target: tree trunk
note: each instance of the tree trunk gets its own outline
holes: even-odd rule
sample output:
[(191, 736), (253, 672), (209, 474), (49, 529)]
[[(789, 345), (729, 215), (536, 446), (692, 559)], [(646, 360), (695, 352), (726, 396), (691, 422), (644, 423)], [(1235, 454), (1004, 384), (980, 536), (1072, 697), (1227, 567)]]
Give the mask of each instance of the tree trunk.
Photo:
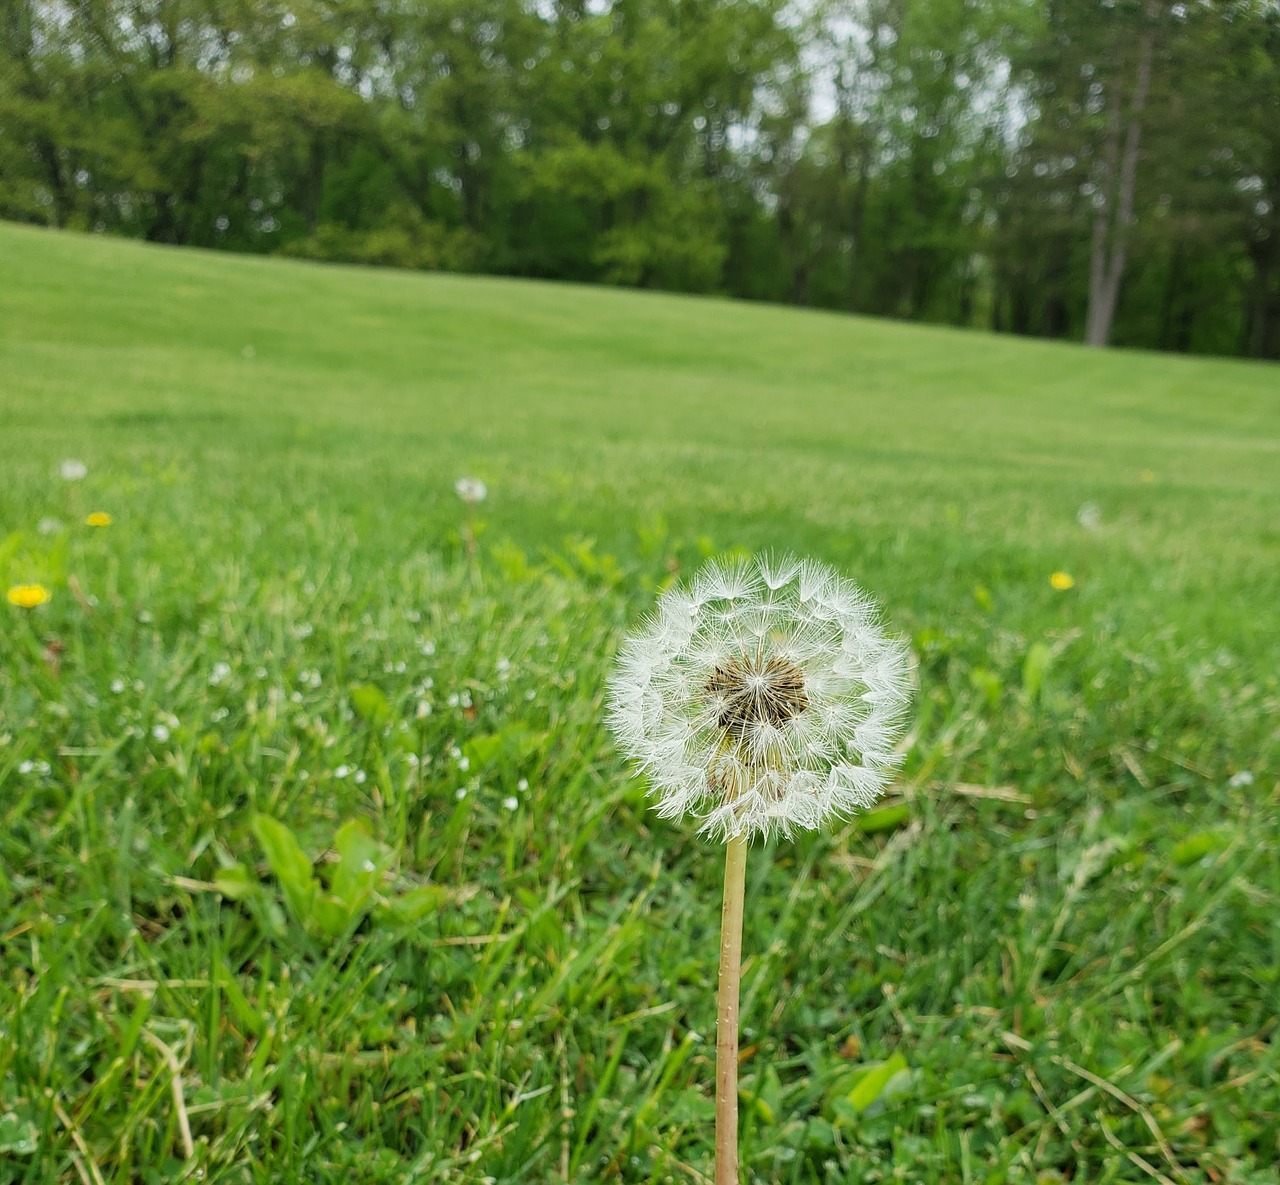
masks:
[(1089, 298), (1084, 344), (1105, 347), (1109, 342), (1127, 257), (1129, 234), (1134, 218), (1133, 213), (1143, 116), (1150, 85), (1154, 53), (1155, 25), (1153, 12), (1148, 8), (1139, 42), (1137, 73), (1132, 94), (1122, 153), (1120, 146), (1120, 95), (1117, 89), (1107, 130), (1104, 153), (1103, 194), (1095, 215), (1092, 239)]

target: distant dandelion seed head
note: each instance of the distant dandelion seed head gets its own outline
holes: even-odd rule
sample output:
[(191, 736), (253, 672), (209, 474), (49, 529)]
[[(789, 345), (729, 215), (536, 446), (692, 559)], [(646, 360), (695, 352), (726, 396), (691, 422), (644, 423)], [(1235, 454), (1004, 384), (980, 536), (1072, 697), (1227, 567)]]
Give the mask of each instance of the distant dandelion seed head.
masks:
[(1077, 511), (1077, 522), (1084, 530), (1095, 531), (1099, 529), (1102, 523), (1102, 511), (1096, 502), (1084, 502)]
[(873, 803), (882, 793), (899, 761), (895, 748), (909, 700), (911, 661), (907, 647), (881, 630), (873, 603), (852, 583), (814, 561), (758, 559), (708, 565), (686, 586), (674, 587), (661, 597), (654, 613), (624, 641), (609, 688), (609, 722), (621, 748), (649, 779), (658, 812), (665, 817), (693, 816), (704, 832), (717, 838), (812, 829)]
[(487, 496), (487, 488), (484, 482), (476, 478), (470, 477), (461, 477), (455, 483), (455, 490), (458, 496), (465, 504), (472, 505), (484, 501)]
[(62, 479), (68, 481), (78, 481), (84, 479), (88, 473), (87, 465), (81, 460), (70, 458), (60, 462), (59, 473)]

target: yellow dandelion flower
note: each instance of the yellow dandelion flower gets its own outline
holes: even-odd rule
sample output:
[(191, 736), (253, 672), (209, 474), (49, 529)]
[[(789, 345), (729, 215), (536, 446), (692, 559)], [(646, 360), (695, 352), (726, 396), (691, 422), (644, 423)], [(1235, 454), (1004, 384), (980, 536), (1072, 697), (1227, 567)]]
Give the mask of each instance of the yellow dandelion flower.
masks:
[(112, 517), (109, 513), (101, 511), (96, 511), (87, 515), (84, 521), (88, 526), (95, 527), (105, 527), (111, 525), (112, 521)]
[(31, 609), (48, 602), (51, 598), (50, 589), (40, 584), (24, 584), (10, 587), (7, 592), (7, 598), (9, 603), (20, 608)]
[(1065, 591), (1073, 588), (1075, 584), (1075, 580), (1069, 573), (1062, 571), (1056, 571), (1049, 577), (1049, 582), (1054, 589), (1060, 591)]

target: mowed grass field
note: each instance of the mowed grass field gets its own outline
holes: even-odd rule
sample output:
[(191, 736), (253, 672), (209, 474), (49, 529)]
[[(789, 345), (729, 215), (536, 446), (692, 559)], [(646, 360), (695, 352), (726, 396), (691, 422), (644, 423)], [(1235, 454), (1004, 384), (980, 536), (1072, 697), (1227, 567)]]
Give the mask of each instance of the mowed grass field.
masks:
[[(872, 592), (917, 654), (919, 689), (900, 785), (883, 807), (829, 832), (752, 849), (748, 873), (741, 1074), (744, 1175), (765, 1182), (1274, 1182), (1280, 1150), (1280, 680), (1280, 369), (1261, 365), (1108, 352), (712, 300), (247, 259), (0, 226), (0, 584), (45, 584), (49, 603), (0, 612), (0, 1182), (704, 1182), (710, 1173), (721, 849), (653, 816), (602, 727), (602, 687), (621, 636), (670, 580), (733, 550), (793, 550), (834, 564)], [(452, 485), (466, 474), (490, 487), (470, 529)], [(82, 481), (58, 476), (71, 457), (88, 466)]]

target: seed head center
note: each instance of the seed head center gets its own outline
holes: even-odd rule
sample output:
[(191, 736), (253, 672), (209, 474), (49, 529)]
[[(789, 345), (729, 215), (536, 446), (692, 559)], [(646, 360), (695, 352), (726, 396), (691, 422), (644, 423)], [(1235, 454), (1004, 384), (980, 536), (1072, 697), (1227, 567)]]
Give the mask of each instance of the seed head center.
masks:
[(718, 712), (717, 721), (719, 726), (738, 739), (743, 740), (753, 725), (762, 724), (781, 726), (807, 708), (809, 703), (803, 673), (789, 658), (774, 655), (766, 658), (739, 657), (716, 667), (706, 684), (707, 693)]

